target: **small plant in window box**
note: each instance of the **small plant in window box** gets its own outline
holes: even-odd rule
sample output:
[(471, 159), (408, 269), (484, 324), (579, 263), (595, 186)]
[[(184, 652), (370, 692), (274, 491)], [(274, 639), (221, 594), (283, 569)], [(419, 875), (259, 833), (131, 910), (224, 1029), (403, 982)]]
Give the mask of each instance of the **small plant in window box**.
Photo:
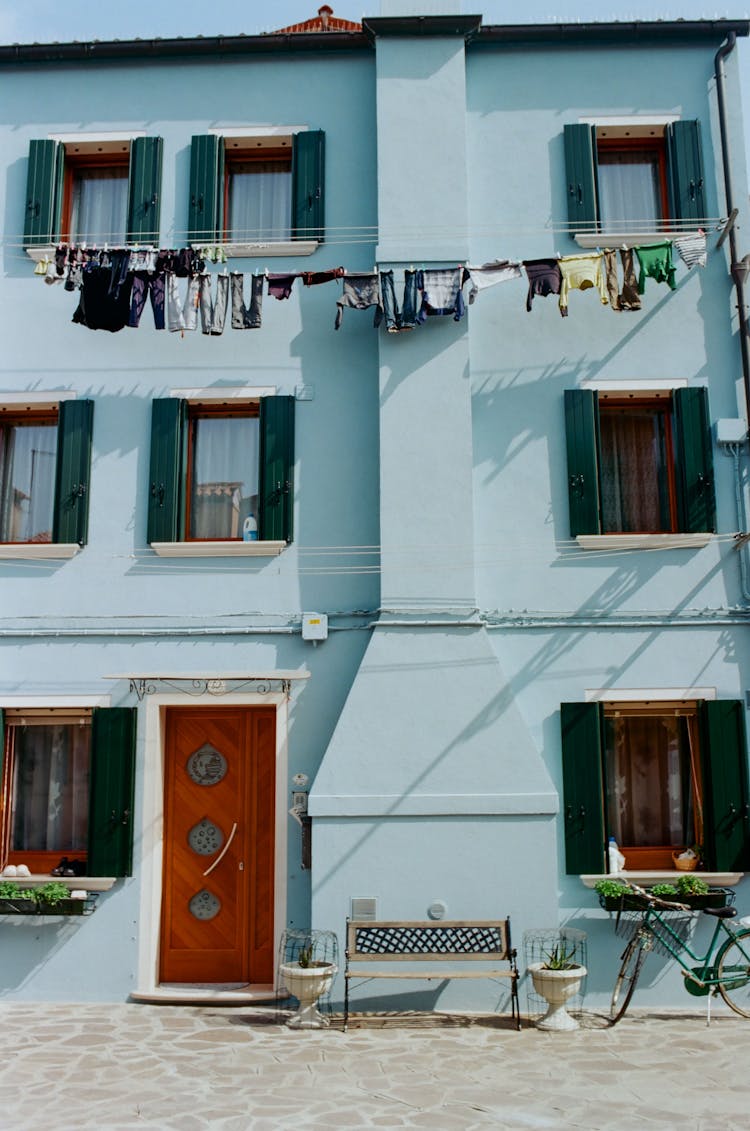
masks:
[(81, 915), (90, 914), (93, 910), (96, 896), (89, 893), (83, 898), (73, 897), (65, 884), (53, 881), (40, 886), (23, 888), (18, 884), (11, 881), (0, 881), (0, 914), (23, 915)]
[[(683, 904), (695, 910), (722, 907), (733, 901), (734, 893), (730, 890), (722, 888), (710, 888), (706, 882), (694, 874), (686, 874), (679, 877), (675, 883), (664, 883), (653, 885), (649, 891), (661, 900)], [(601, 880), (595, 886), (601, 907), (608, 911), (635, 910), (643, 910), (645, 905), (643, 899), (635, 893), (625, 884), (616, 880)]]

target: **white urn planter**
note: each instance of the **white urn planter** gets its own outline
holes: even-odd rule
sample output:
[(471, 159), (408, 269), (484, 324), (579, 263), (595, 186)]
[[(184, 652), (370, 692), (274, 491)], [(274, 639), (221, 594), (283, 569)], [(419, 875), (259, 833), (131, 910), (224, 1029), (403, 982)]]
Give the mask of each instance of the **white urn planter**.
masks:
[(547, 1014), (535, 1023), (540, 1029), (552, 1031), (571, 1031), (579, 1028), (578, 1022), (566, 1012), (566, 1003), (579, 992), (581, 983), (587, 972), (586, 966), (574, 965), (566, 969), (550, 969), (543, 963), (534, 963), (528, 967), (536, 993), (545, 999), (548, 1005)]
[(328, 1019), (319, 1012), (317, 1002), (322, 995), (329, 992), (334, 978), (337, 972), (337, 965), (328, 962), (314, 961), (307, 966), (300, 966), (297, 962), (283, 963), (280, 967), (280, 974), (290, 994), (299, 1000), (299, 1008), (286, 1023), (290, 1028), (313, 1029), (326, 1027), (329, 1023)]

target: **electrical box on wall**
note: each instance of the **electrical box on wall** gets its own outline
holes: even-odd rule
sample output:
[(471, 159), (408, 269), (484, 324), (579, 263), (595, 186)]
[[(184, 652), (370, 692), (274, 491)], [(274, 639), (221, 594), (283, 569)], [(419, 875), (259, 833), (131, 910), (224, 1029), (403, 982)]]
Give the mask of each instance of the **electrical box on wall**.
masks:
[(303, 613), (302, 618), (302, 639), (315, 642), (326, 640), (328, 635), (328, 622), (326, 614), (308, 613)]
[(718, 444), (731, 445), (743, 443), (747, 437), (747, 426), (743, 419), (733, 418), (717, 419), (715, 426), (716, 432), (716, 440)]

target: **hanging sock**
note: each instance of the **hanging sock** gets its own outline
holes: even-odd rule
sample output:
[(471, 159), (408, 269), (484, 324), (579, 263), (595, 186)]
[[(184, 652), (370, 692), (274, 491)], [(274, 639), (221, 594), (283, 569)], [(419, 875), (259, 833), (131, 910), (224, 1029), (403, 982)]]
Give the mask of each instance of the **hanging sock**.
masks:
[(448, 269), (428, 269), (420, 271), (417, 278), (417, 288), (422, 294), (422, 302), (416, 321), (422, 323), (430, 316), (440, 316), (453, 315), (454, 321), (459, 321), (465, 312), (465, 306), (462, 291), (463, 267)]
[(675, 269), (672, 262), (671, 241), (663, 241), (635, 248), (640, 267), (638, 282), (638, 292), (641, 296), (645, 290), (646, 277), (651, 277), (658, 283), (665, 282), (672, 290), (676, 290), (675, 277)]
[(533, 300), (535, 296), (545, 297), (552, 294), (559, 295), (561, 290), (562, 282), (562, 277), (559, 264), (557, 259), (537, 259), (523, 261), (529, 284), (526, 302), (526, 311), (531, 313)]
[(674, 245), (683, 261), (690, 270), (694, 266), (706, 267), (707, 259), (707, 238), (704, 232), (700, 232), (682, 237), (673, 241)]
[(251, 298), (249, 307), (245, 307), (243, 294), (244, 284), (244, 275), (239, 272), (232, 272), (230, 276), (231, 282), (232, 307), (231, 324), (233, 329), (256, 329), (261, 327), (263, 289), (264, 275), (253, 275), (251, 285)]
[(376, 307), (373, 325), (377, 329), (383, 318), (383, 308), (380, 291), (379, 278), (377, 273), (356, 275), (348, 275), (344, 276), (342, 295), (337, 301), (337, 312), (335, 322), (335, 329), (339, 330), (342, 320), (345, 307), (361, 310), (367, 309), (372, 306)]
[(519, 263), (506, 260), (494, 260), (479, 266), (467, 265), (466, 269), (470, 279), (470, 288), (467, 301), (470, 305), (474, 303), (479, 292), (502, 282), (522, 277), (521, 267)]
[(604, 261), (602, 253), (566, 256), (559, 259), (559, 265), (562, 277), (559, 302), (560, 315), (567, 318), (568, 312), (568, 293), (574, 289), (585, 290), (594, 288), (598, 290), (602, 304), (608, 304), (608, 299), (604, 268)]

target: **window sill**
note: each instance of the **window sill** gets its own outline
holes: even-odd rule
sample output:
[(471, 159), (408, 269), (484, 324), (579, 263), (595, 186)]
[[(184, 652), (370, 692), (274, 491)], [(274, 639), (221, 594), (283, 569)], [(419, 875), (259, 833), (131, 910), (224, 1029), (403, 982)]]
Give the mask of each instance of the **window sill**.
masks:
[(279, 555), (287, 548), (286, 541), (255, 541), (245, 542), (223, 541), (207, 541), (205, 542), (179, 542), (151, 543), (151, 547), (156, 555), (166, 557), (187, 557), (194, 558), (217, 557), (274, 557)]
[(311, 256), (319, 246), (319, 241), (313, 240), (291, 240), (289, 241), (278, 241), (263, 243), (228, 243), (223, 245), (227, 258), (277, 257), (286, 256)]
[(581, 232), (573, 233), (573, 238), (580, 248), (588, 249), (618, 248), (624, 246), (631, 248), (678, 238), (685, 236), (698, 234), (698, 228), (690, 228), (680, 229), (678, 226), (676, 230), (638, 231)]
[(73, 558), (83, 548), (77, 543), (68, 544), (56, 543), (7, 543), (0, 545), (0, 559), (36, 559), (60, 560)]
[(576, 540), (581, 549), (588, 551), (687, 549), (704, 548), (714, 537), (713, 533), (626, 534), (578, 535)]
[(616, 874), (584, 874), (579, 877), (586, 888), (593, 889), (596, 883), (609, 879), (631, 881), (646, 888), (658, 883), (671, 882), (682, 876), (693, 875), (701, 879), (710, 887), (729, 887), (734, 886), (742, 880), (744, 873), (740, 872), (730, 873), (695, 872), (689, 873), (677, 870), (656, 870), (652, 871), (626, 871)]

